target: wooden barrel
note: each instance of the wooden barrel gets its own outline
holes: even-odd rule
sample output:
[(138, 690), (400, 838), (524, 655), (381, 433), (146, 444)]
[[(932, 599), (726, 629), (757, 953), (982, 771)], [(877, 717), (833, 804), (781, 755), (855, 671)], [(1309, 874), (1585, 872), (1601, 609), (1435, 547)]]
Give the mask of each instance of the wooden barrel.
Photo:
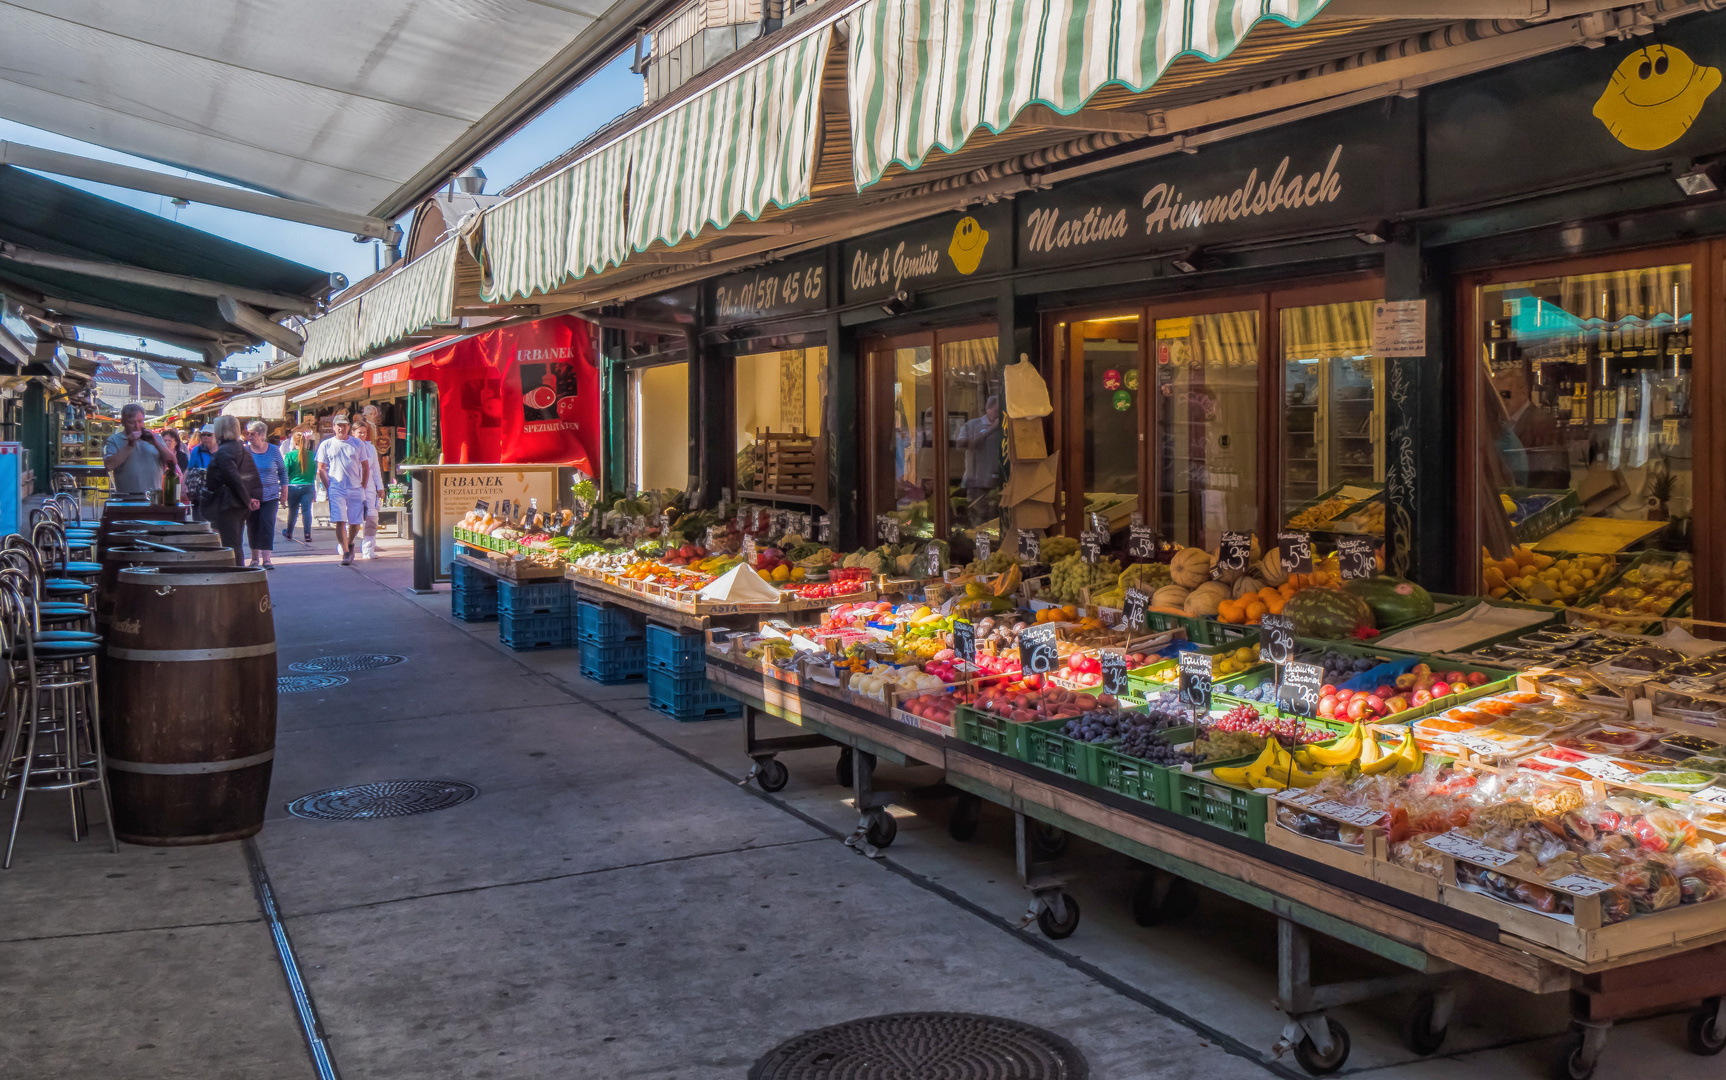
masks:
[(95, 582), (94, 601), (95, 617), (99, 628), (105, 635), (112, 616), (113, 604), (121, 570), (141, 566), (234, 565), (232, 550), (220, 546), (220, 537), (213, 535), (185, 534), (181, 537), (169, 538), (168, 542), (195, 540), (201, 544), (198, 548), (181, 551), (166, 551), (129, 545), (117, 538), (116, 545), (108, 548), (101, 558), (102, 569)]
[(105, 522), (141, 518), (176, 521), (188, 521), (190, 507), (182, 504), (161, 504), (145, 502), (123, 502), (109, 501), (103, 508), (101, 520)]
[(117, 835), (131, 844), (170, 846), (223, 842), (255, 835), (263, 826), (275, 747), (277, 662), (271, 602), (266, 575), (261, 569), (194, 565), (129, 568), (119, 572), (101, 672), (101, 725)]
[(206, 522), (186, 522), (170, 520), (142, 519), (126, 519), (112, 522), (105, 522), (98, 528), (96, 536), (96, 552), (98, 561), (109, 544), (119, 543), (125, 537), (142, 535), (150, 539), (171, 543), (170, 537), (206, 535), (215, 535), (212, 526)]

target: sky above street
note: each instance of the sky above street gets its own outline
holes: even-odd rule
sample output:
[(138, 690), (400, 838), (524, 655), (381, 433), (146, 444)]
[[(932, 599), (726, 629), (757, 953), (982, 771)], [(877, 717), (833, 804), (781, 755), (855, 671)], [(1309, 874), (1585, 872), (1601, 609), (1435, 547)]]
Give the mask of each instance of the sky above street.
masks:
[[(354, 242), (348, 234), (201, 204), (176, 208), (168, 197), (51, 175), (55, 180), (187, 225), (325, 271), (340, 272), (355, 282), (375, 272), (378, 244)], [(575, 89), (477, 162), (487, 177), (486, 192), (495, 193), (565, 151), (620, 114), (642, 103), (642, 79), (629, 71), (630, 57), (625, 54)], [(212, 179), (0, 118), (0, 139), (168, 173)], [(137, 337), (82, 330), (79, 336), (95, 345), (138, 346)], [(151, 340), (147, 351), (168, 355), (191, 356), (190, 352)], [(235, 355), (236, 362), (265, 355), (265, 348), (253, 353)], [(408, 215), (399, 220), (405, 231)]]

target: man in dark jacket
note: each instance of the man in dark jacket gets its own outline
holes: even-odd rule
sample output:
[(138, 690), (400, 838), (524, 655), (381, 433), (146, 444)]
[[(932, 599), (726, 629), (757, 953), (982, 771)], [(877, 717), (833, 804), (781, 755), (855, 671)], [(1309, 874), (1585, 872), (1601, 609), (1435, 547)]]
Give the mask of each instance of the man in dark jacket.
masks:
[(244, 535), (248, 514), (261, 505), (262, 483), (252, 456), (243, 440), (238, 418), (222, 415), (215, 422), (215, 438), (218, 445), (206, 472), (201, 508), (204, 519), (214, 525), (225, 546), (232, 549), (237, 566), (245, 566)]

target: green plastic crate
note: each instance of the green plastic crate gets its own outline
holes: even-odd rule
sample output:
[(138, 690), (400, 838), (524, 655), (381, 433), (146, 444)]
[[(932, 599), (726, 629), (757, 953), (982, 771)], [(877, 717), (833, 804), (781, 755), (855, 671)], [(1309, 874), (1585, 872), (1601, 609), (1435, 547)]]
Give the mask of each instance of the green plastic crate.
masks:
[(1011, 757), (1020, 758), (1017, 744), (1024, 724), (1006, 720), (967, 705), (958, 707), (954, 712), (955, 734), (962, 741)]
[(1519, 543), (1531, 545), (1565, 525), (1582, 513), (1579, 493), (1570, 489), (1545, 489), (1512, 487), (1502, 492), (1514, 501), (1536, 495), (1546, 495), (1555, 496), (1554, 501), (1513, 527), (1516, 539)]
[(1015, 751), (1012, 756), (1027, 763), (1037, 765), (1084, 783), (1094, 784), (1096, 751), (1100, 746), (1066, 736), (1060, 732), (1068, 721), (1064, 718), (1019, 724), (1018, 738), (1014, 742)]
[(1223, 784), (1208, 775), (1208, 770), (1228, 764), (1219, 762), (1205, 765), (1207, 772), (1186, 772), (1169, 770), (1170, 802), (1168, 809), (1183, 816), (1259, 842), (1264, 841), (1268, 810), (1268, 797), (1256, 792)]

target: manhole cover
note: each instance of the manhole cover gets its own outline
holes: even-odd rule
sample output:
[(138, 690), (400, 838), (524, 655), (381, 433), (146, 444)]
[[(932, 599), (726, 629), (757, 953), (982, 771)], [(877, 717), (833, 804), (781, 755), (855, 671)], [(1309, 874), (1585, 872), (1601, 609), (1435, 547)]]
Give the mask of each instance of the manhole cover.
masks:
[(445, 809), (470, 800), (479, 793), (476, 787), (462, 782), (443, 780), (401, 780), (380, 782), (318, 792), (293, 801), (288, 807), (289, 813), (302, 818), (333, 820), (374, 819), (405, 816)]
[(750, 1080), (1034, 1080), (1082, 1080), (1089, 1075), (1085, 1058), (1066, 1040), (1047, 1031), (1004, 1018), (962, 1013), (902, 1013), (859, 1019), (809, 1032), (785, 1042), (758, 1061), (749, 1073)]
[(290, 664), (288, 670), (296, 672), (340, 672), (364, 670), (384, 667), (403, 662), (406, 657), (390, 654), (338, 654)]
[(331, 688), (345, 684), (349, 681), (346, 677), (338, 675), (299, 675), (278, 677), (278, 694), (293, 694)]

